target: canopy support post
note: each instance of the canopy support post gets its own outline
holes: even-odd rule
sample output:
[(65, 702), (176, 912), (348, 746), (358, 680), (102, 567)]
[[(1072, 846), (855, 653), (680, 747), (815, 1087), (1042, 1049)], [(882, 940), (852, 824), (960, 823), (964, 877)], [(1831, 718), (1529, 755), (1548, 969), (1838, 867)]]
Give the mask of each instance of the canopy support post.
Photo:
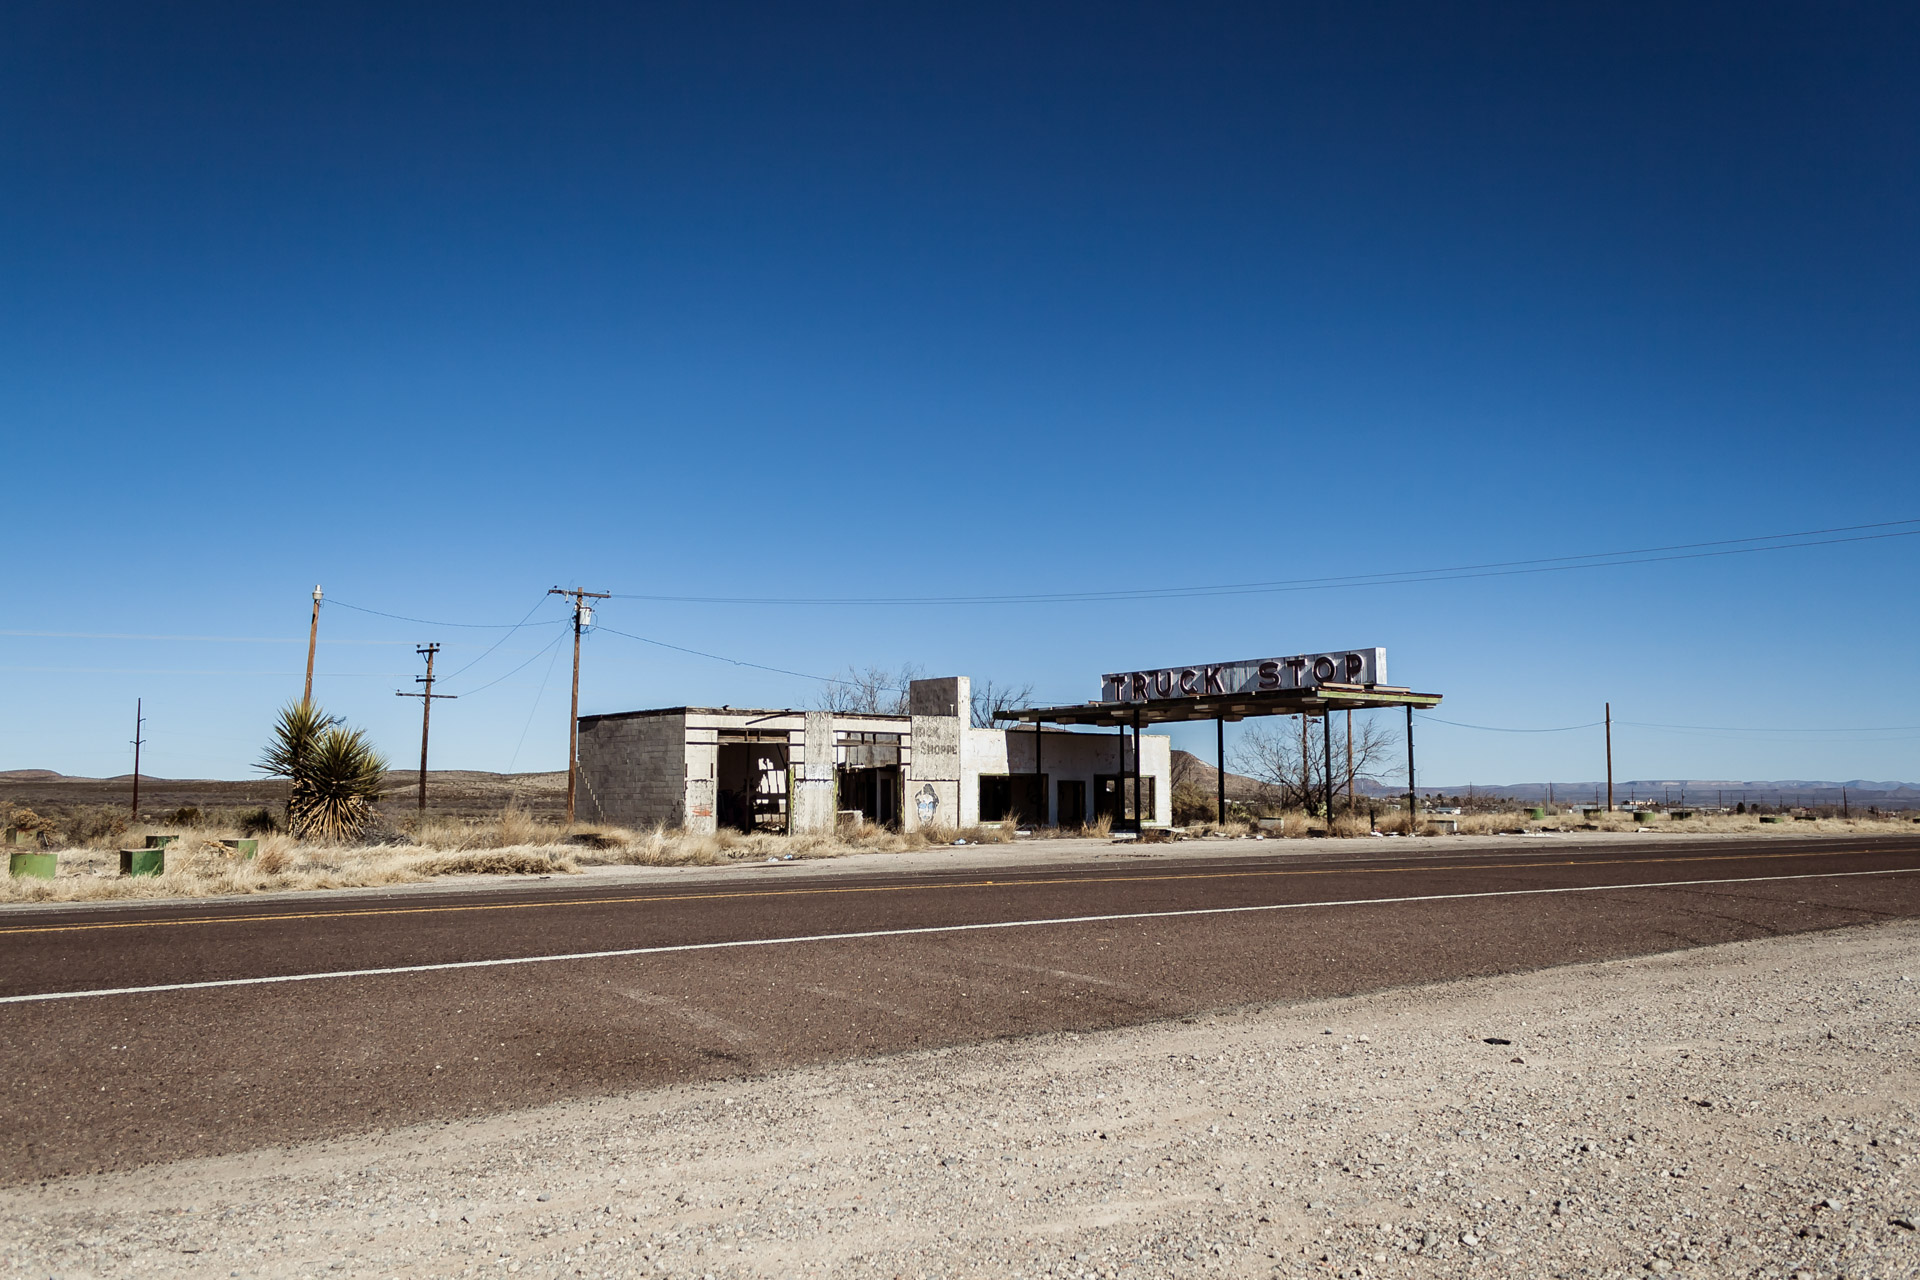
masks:
[(1226, 819), (1226, 794), (1224, 750), (1224, 718), (1216, 718), (1217, 740), (1217, 824), (1224, 826)]
[(1323, 792), (1325, 816), (1327, 824), (1327, 834), (1331, 837), (1334, 833), (1334, 787), (1332, 767), (1333, 763), (1331, 737), (1331, 709), (1323, 710), (1323, 745), (1324, 757), (1323, 780)]
[(1141, 711), (1137, 705), (1134, 711), (1133, 791), (1133, 805), (1135, 813), (1135, 831), (1144, 833), (1144, 814), (1142, 809), (1141, 786), (1141, 754), (1142, 750), (1141, 727)]

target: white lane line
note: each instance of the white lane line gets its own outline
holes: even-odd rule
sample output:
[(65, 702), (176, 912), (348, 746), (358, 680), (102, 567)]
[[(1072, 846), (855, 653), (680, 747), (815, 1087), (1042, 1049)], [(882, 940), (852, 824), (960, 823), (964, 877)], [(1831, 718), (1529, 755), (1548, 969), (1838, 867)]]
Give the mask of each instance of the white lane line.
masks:
[(1920, 873), (1920, 867), (1866, 871), (1526, 889), (1124, 913), (902, 928), (594, 951), (154, 985), (0, 996), (0, 1005), (352, 978), (374, 977), (572, 961), (576, 961), (976, 931), (1211, 916), (1336, 907), (1348, 907), (1527, 896), (1832, 879)]

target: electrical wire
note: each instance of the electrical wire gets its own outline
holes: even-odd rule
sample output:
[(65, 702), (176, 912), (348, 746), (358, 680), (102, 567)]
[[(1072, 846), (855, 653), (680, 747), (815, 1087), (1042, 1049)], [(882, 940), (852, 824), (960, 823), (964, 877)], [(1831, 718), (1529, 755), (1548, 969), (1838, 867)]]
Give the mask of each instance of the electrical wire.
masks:
[[(613, 592), (611, 598), (670, 603), (811, 606), (1021, 605), (1059, 603), (1104, 603), (1358, 588), (1546, 573), (1731, 556), (1820, 546), (1920, 536), (1920, 518), (1816, 530), (1601, 553), (1348, 576), (1128, 590), (965, 596), (880, 597), (724, 597)], [(1895, 532), (1863, 533), (1859, 530), (1899, 530)], [(1857, 536), (1825, 537), (1843, 533)]]
[[(143, 641), (147, 642), (164, 641), (257, 644), (304, 644), (306, 639), (295, 637), (249, 637), (161, 634), (69, 632), (25, 630), (0, 630), (0, 637)], [(330, 640), (324, 643), (343, 645), (399, 646), (408, 642), (381, 640)]]
[(513, 624), (477, 624), (431, 620), (385, 612), (352, 604), (338, 599), (327, 598), (322, 601), (323, 607), (336, 606), (371, 615), (436, 627), (452, 627), (468, 629), (491, 629), (512, 631), (526, 625), (550, 625), (567, 621), (567, 619), (557, 619), (544, 623), (529, 624), (524, 621)]
[(536, 651), (533, 655), (517, 666), (486, 684), (481, 685), (460, 694), (451, 695), (455, 697), (470, 697), (507, 679), (535, 661), (550, 649), (555, 649), (566, 639), (567, 633), (563, 631), (556, 635), (549, 644)]
[[(550, 597), (550, 593), (543, 592), (519, 623), (499, 637), (490, 647), (477, 657), (443, 679), (454, 679), (482, 661), (509, 639), (518, 630), (528, 625), (528, 620)], [(562, 623), (567, 619), (559, 619)]]
[(534, 719), (558, 658), (559, 649), (556, 641), (553, 655), (531, 707), (528, 717), (509, 762), (508, 773), (514, 772), (517, 760)]
[(1684, 725), (1616, 720), (1616, 724), (1660, 730), (1693, 732), (1784, 734), (1789, 733), (1871, 733), (1920, 732), (1920, 725), (1846, 728), (1754, 727)]
[[(733, 665), (832, 684), (847, 684), (845, 680), (833, 677), (828, 677), (731, 658), (622, 631), (597, 623), (594, 629), (650, 645)], [(876, 686), (890, 692), (902, 692), (889, 686)]]
[(1551, 733), (1566, 732), (1601, 727), (1605, 722), (1591, 722), (1579, 725), (1543, 728), (1522, 728), (1478, 725), (1452, 721), (1421, 713), (1415, 713), (1420, 720), (1475, 730), (1510, 733)]

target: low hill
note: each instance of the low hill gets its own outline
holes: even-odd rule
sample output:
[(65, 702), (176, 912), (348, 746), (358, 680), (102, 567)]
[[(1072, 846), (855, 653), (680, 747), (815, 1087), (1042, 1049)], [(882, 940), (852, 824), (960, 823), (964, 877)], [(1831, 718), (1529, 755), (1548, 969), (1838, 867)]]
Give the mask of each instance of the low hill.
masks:
[[(429, 812), (473, 818), (497, 814), (511, 802), (543, 818), (564, 816), (566, 772), (504, 774), (467, 770), (445, 770), (428, 772)], [(277, 809), (285, 804), (286, 784), (275, 779), (225, 780), (156, 778), (143, 775), (140, 780), (140, 810), (144, 818), (156, 819), (182, 808), (214, 809), (267, 807)], [(0, 800), (44, 812), (83, 805), (126, 806), (131, 801), (131, 776), (96, 778), (66, 776), (53, 771), (27, 769), (0, 773)], [(410, 812), (415, 804), (418, 771), (391, 771), (386, 777), (386, 795), (380, 807), (390, 813)]]

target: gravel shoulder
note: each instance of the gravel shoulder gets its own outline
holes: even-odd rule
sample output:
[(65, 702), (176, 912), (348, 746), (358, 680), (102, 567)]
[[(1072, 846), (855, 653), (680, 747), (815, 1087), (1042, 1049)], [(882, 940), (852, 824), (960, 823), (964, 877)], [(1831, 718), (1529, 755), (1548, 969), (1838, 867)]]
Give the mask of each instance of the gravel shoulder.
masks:
[(72, 1277), (138, 1273), (281, 1277), (330, 1275), (1053, 1276), (1912, 1276), (1920, 1273), (1914, 1158), (1920, 1151), (1920, 924), (1903, 922), (1085, 1034), (1052, 1035), (568, 1103), (519, 1113), (18, 1188), (0, 1194), (0, 1262), (9, 1274)]

